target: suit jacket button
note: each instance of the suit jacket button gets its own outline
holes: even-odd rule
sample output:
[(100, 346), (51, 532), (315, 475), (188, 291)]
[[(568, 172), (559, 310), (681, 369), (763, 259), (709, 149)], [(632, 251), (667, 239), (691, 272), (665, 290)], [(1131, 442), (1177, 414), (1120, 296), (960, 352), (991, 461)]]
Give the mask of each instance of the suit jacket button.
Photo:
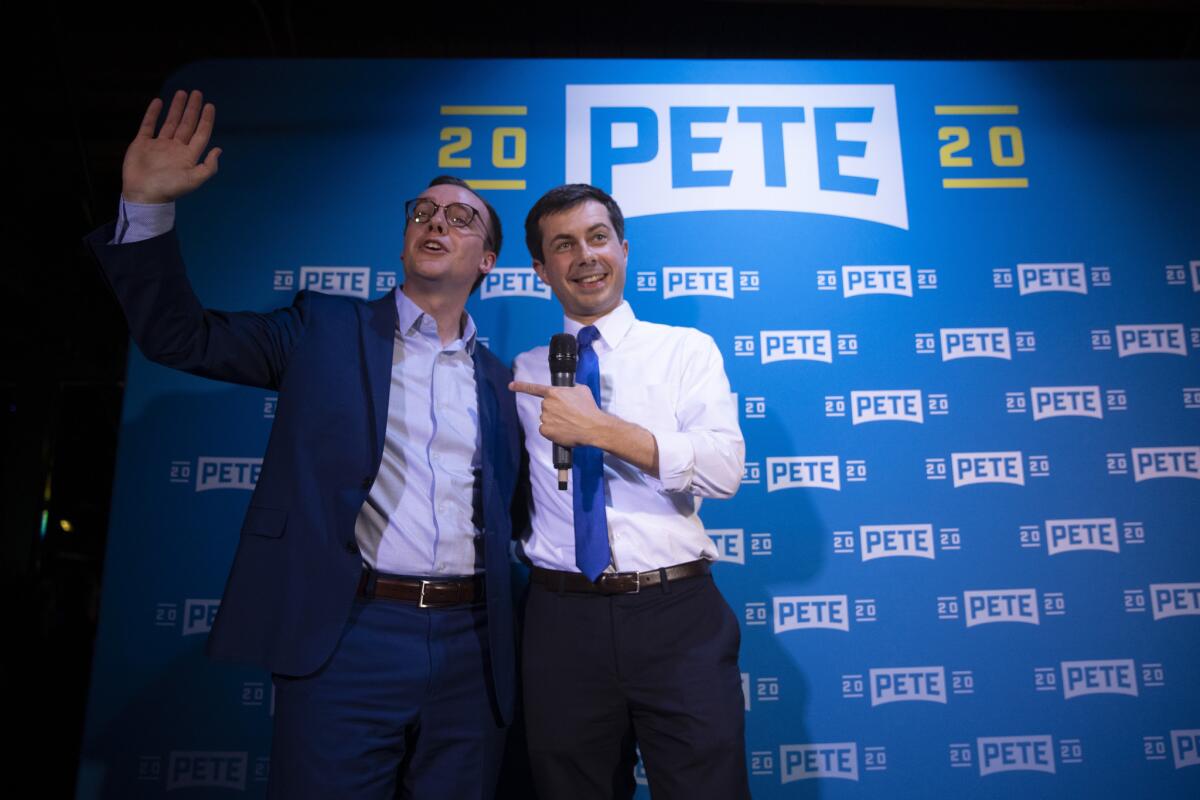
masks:
[(359, 551), (357, 544), (354, 540), (350, 540), (345, 543), (345, 548), (347, 552), (353, 554), (357, 554)]
[(373, 482), (371, 477), (365, 477), (362, 482), (361, 487), (365, 492), (370, 489)]

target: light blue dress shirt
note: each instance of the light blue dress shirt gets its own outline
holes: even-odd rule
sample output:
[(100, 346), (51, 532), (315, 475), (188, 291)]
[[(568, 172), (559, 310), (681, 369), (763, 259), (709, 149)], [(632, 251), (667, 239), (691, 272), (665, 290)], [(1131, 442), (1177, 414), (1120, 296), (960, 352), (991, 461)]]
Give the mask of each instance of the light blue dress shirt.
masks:
[[(443, 346), (434, 320), (399, 290), (395, 293), (398, 315), (393, 354), (384, 451), (380, 469), (356, 520), (355, 533), (364, 562), (379, 571), (405, 575), (447, 577), (483, 573), (481, 499), (481, 442), (473, 358), (477, 330), (473, 321), (464, 311), (461, 337)], [(166, 233), (174, 226), (175, 204), (136, 204), (122, 199), (113, 244), (133, 243)]]

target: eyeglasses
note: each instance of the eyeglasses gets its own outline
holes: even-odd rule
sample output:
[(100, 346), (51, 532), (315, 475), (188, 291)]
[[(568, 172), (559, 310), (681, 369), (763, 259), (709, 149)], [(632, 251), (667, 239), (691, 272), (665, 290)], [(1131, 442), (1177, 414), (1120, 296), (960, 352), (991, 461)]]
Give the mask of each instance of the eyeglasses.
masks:
[[(476, 218), (480, 218), (480, 213), (473, 207), (465, 203), (455, 202), (442, 206), (427, 198), (418, 198), (405, 202), (406, 216), (409, 221), (419, 224), (424, 224), (433, 218), (439, 209), (443, 210), (446, 221), (450, 226), (464, 228), (469, 226)], [(485, 236), (490, 245), (490, 231)]]

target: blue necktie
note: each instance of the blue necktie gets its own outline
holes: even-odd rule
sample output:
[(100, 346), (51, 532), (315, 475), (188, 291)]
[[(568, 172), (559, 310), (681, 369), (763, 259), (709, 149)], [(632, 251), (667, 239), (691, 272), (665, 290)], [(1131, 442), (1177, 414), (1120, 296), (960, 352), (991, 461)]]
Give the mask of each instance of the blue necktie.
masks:
[[(608, 540), (603, 473), (603, 451), (592, 446), (576, 446), (573, 451), (573, 500), (576, 564), (584, 575), (594, 582), (608, 565), (611, 559)], [(580, 330), (577, 338), (579, 346), (576, 384), (589, 387), (598, 408), (600, 400), (598, 357), (591, 346), (600, 335), (596, 326), (587, 326)]]

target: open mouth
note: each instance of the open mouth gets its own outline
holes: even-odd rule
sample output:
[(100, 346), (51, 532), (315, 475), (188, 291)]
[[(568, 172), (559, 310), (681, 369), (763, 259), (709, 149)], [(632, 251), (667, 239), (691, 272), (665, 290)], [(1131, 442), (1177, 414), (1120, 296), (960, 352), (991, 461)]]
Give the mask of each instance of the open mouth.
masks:
[(434, 253), (442, 253), (447, 252), (446, 248), (439, 242), (432, 240), (428, 240), (421, 245), (421, 249), (424, 251)]
[(574, 282), (583, 287), (593, 287), (603, 283), (608, 277), (607, 273), (597, 273), (573, 279)]

